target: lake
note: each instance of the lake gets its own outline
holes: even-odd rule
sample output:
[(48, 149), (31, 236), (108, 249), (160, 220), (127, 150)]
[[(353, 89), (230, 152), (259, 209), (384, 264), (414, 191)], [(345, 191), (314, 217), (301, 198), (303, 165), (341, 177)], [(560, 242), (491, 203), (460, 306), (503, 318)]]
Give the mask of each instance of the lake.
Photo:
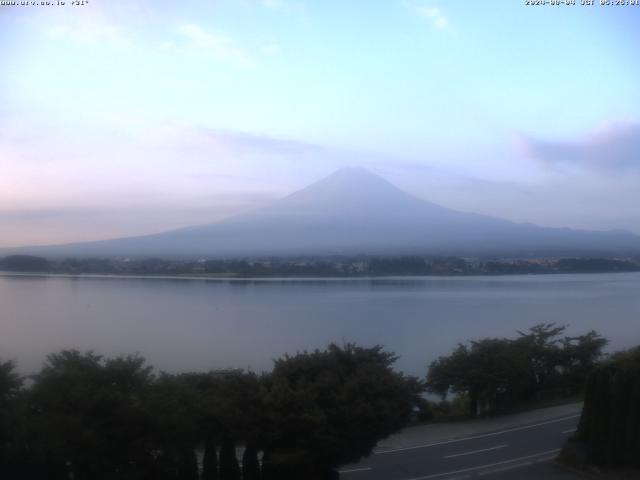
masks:
[(155, 366), (168, 371), (199, 370), (239, 367), (260, 371), (270, 368), (273, 358), (300, 350), (326, 346), (330, 342), (352, 341), (364, 346), (380, 344), (401, 355), (396, 367), (410, 374), (423, 375), (430, 361), (451, 351), (458, 342), (490, 336), (510, 336), (539, 322), (553, 322), (569, 325), (569, 334), (580, 334), (595, 329), (611, 341), (609, 351), (640, 344), (640, 273), (480, 277), (440, 277), (325, 279), (201, 280), (141, 278), (26, 276), (0, 275), (0, 359), (16, 358), (23, 373), (35, 372), (47, 354), (63, 348), (91, 349), (106, 355), (140, 352)]

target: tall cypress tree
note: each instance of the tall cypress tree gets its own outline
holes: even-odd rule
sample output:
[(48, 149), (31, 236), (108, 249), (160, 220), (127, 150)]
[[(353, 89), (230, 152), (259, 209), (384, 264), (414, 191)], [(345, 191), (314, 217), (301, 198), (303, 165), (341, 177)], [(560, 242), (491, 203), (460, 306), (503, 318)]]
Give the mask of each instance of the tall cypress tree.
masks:
[(212, 436), (210, 434), (205, 441), (205, 447), (203, 461), (203, 465), (202, 480), (219, 480), (218, 469), (218, 461), (216, 448), (216, 444)]
[(276, 480), (277, 478), (274, 471), (271, 459), (271, 456), (268, 450), (264, 450), (263, 453), (262, 461), (261, 476), (262, 480)]
[(236, 455), (236, 451), (234, 441), (228, 434), (223, 437), (220, 453), (220, 473), (219, 480), (240, 480), (241, 474)]
[(587, 454), (590, 462), (600, 465), (639, 467), (640, 461), (640, 346), (634, 349), (613, 355), (610, 360), (593, 371), (588, 379), (585, 397), (585, 404), (578, 431), (578, 437), (587, 448)]
[(257, 448), (253, 442), (248, 442), (245, 449), (243, 456), (242, 462), (242, 466), (243, 480), (260, 480), (260, 467), (259, 462), (257, 456)]
[(199, 480), (197, 458), (194, 450), (190, 448), (186, 448), (181, 451), (179, 456), (178, 475), (178, 480)]

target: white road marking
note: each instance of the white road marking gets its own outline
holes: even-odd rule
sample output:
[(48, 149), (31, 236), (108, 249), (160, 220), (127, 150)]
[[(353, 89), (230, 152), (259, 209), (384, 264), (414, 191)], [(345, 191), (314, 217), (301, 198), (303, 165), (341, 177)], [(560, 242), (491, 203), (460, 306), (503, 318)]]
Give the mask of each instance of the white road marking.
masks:
[(476, 471), (516, 462), (546, 455), (550, 455), (558, 453), (560, 449), (553, 450), (542, 452), (509, 460), (473, 467), (463, 469), (454, 471), (446, 472), (424, 476), (411, 478), (406, 480), (424, 480), (458, 474), (467, 472)]
[(445, 441), (400, 448), (385, 450), (374, 451), (373, 454), (378, 455), (398, 452), (424, 448), (435, 446), (461, 442), (471, 440), (490, 437), (507, 433), (529, 429), (550, 424), (557, 423), (582, 416), (580, 414), (568, 416), (531, 425), (516, 427), (496, 432), (466, 437), (464, 438), (449, 440)]
[(551, 457), (543, 457), (545, 456), (526, 462), (518, 463), (500, 467), (482, 471), (477, 474), (479, 476), (484, 476), (503, 472), (534, 465), (535, 464), (544, 462), (548, 461)]
[(560, 433), (564, 434), (567, 434), (572, 433), (578, 431), (576, 430), (578, 429), (575, 428), (571, 429), (565, 430)]
[(486, 448), (472, 451), (461, 453), (446, 456), (442, 457), (446, 459), (453, 458), (454, 458), (462, 456), (470, 455), (483, 452), (495, 450), (508, 447), (508, 444), (503, 444), (505, 445), (501, 445), (494, 447)]
[(535, 462), (523, 462), (514, 464), (483, 471), (476, 474), (480, 477), (490, 475), (495, 475), (496, 473), (500, 473), (517, 469), (534, 465)]
[(367, 471), (369, 471), (373, 469), (370, 467), (363, 467), (359, 468), (356, 468), (344, 470), (339, 470), (339, 473), (342, 474), (354, 473), (358, 472)]

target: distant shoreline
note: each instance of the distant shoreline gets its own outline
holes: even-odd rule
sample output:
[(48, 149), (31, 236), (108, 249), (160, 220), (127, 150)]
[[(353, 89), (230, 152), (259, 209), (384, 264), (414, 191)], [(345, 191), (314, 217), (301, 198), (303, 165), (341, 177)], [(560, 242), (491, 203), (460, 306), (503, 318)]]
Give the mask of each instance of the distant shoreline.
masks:
[(309, 276), (303, 275), (279, 276), (271, 276), (267, 275), (261, 276), (197, 275), (115, 274), (106, 274), (95, 273), (79, 274), (36, 272), (18, 272), (0, 271), (0, 277), (55, 278), (84, 279), (126, 279), (149, 280), (172, 280), (237, 282), (246, 281), (289, 281), (293, 280), (308, 281), (338, 281), (385, 280), (428, 279), (442, 279), (491, 278), (514, 277), (532, 277), (574, 275), (632, 274), (640, 273), (640, 269), (636, 271), (610, 271), (588, 272), (549, 272), (527, 273), (477, 274), (470, 273), (466, 274), (446, 275), (344, 275)]
[(119, 258), (109, 259), (80, 259), (72, 258), (60, 260), (26, 255), (14, 255), (0, 259), (0, 271), (12, 273), (45, 274), (75, 276), (104, 276), (133, 278), (202, 279), (228, 279), (353, 278), (461, 277), (548, 274), (628, 272), (640, 271), (640, 257), (606, 258), (581, 257), (575, 258), (543, 257), (539, 258), (504, 258), (500, 259), (482, 258), (404, 256), (306, 257), (239, 259), (213, 259), (171, 260), (158, 258), (140, 259)]

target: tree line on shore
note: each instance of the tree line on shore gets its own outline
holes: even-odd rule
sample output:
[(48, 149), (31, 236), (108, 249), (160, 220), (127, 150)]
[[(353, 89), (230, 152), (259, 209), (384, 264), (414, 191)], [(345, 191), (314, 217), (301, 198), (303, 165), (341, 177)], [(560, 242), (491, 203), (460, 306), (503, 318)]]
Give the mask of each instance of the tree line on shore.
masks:
[(586, 379), (599, 361), (607, 341), (593, 331), (578, 337), (563, 336), (565, 327), (540, 323), (513, 339), (485, 339), (458, 346), (449, 356), (440, 357), (430, 365), (426, 379), (407, 376), (392, 369), (397, 356), (379, 346), (364, 348), (352, 344), (330, 345), (325, 349), (277, 358), (271, 372), (260, 374), (239, 370), (231, 370), (174, 374), (156, 373), (140, 356), (103, 357), (90, 352), (67, 350), (50, 355), (38, 373), (26, 378), (19, 376), (12, 361), (0, 362), (0, 477), (10, 479), (76, 479), (242, 480), (337, 479), (336, 468), (369, 455), (376, 443), (415, 419), (428, 420), (443, 406), (425, 399), (424, 393), (455, 394), (459, 404), (464, 404), (468, 415), (497, 412), (540, 399), (580, 394)]
[(31, 272), (65, 274), (177, 275), (198, 275), (252, 277), (275, 276), (409, 276), (432, 275), (488, 275), (617, 272), (640, 271), (640, 258), (563, 258), (533, 259), (527, 258), (506, 260), (492, 259), (467, 259), (449, 256), (368, 256), (363, 255), (355, 256), (282, 258), (275, 257), (257, 258), (176, 260), (156, 258), (133, 259), (85, 258), (50, 259), (28, 255), (12, 255), (0, 259), (0, 270), (16, 272)]

